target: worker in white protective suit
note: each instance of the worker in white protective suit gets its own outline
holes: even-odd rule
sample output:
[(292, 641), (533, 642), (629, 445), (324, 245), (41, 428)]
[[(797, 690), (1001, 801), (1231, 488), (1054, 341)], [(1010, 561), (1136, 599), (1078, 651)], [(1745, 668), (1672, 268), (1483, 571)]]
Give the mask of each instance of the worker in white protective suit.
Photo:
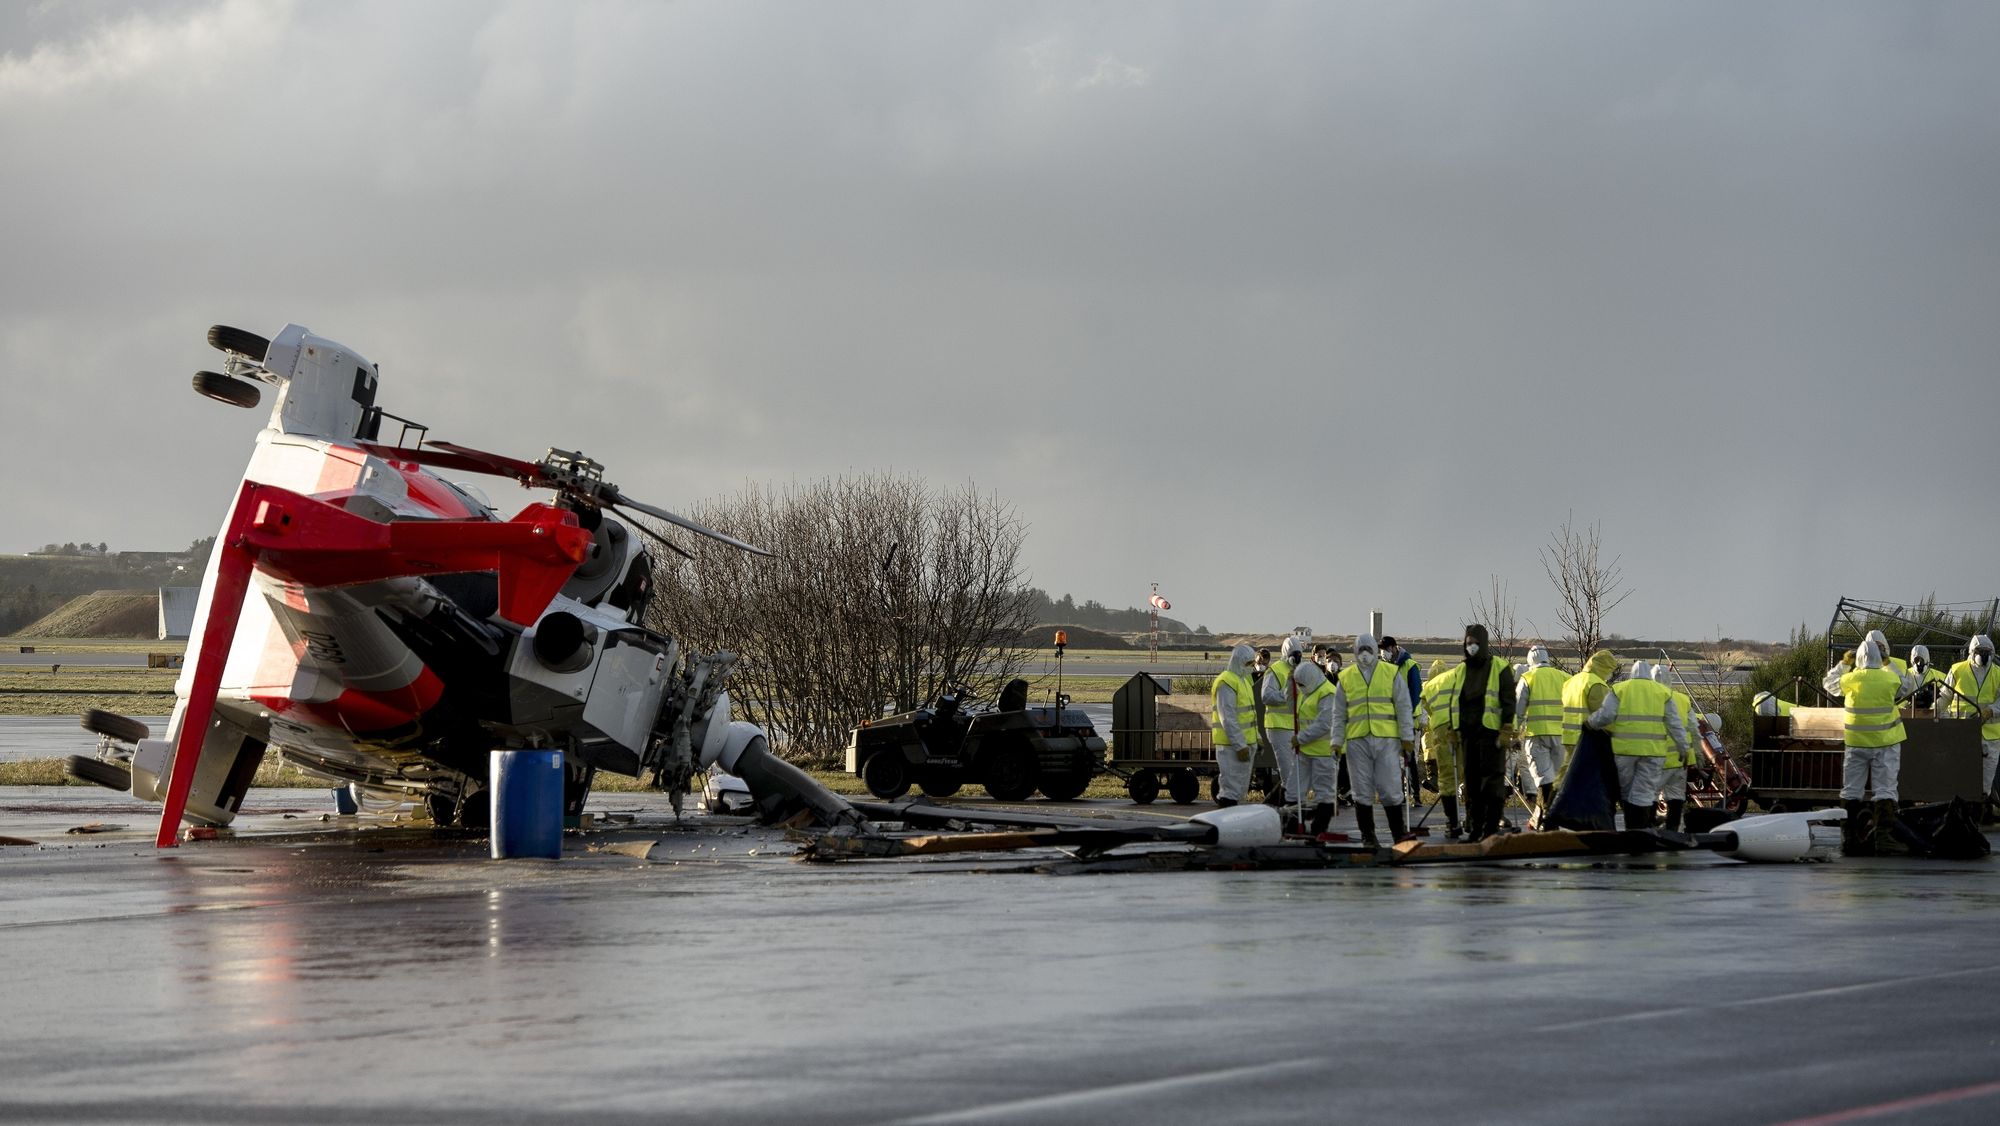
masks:
[(1326, 833), (1337, 808), (1336, 790), (1337, 760), (1330, 738), (1335, 717), (1330, 700), (1337, 689), (1317, 664), (1306, 662), (1300, 666), (1295, 679), (1299, 696), (1298, 726), (1296, 735), (1300, 764), (1296, 801), (1303, 803), (1309, 792), (1313, 801), (1310, 817), (1310, 832), (1315, 837)]
[[(1826, 692), (1845, 701), (1843, 783), (1840, 794), (1848, 816), (1843, 825), (1843, 845), (1850, 854), (1905, 851), (1891, 830), (1897, 811), (1901, 745), (1907, 735), (1896, 705), (1900, 697), (1915, 687), (1915, 677), (1885, 668), (1884, 647), (1875, 640), (1877, 631), (1828, 671), (1821, 685)], [(1861, 818), (1864, 794), (1871, 792), (1873, 797), (1872, 819)]]
[(1666, 687), (1653, 679), (1650, 663), (1636, 659), (1626, 678), (1613, 685), (1606, 701), (1615, 714), (1608, 725), (1626, 829), (1652, 828), (1655, 823), (1655, 807), (1662, 785), (1665, 764), (1669, 757), (1687, 753), (1688, 739), (1679, 710)]
[(1260, 692), (1263, 703), (1264, 730), (1274, 758), (1280, 785), (1275, 792), (1267, 796), (1267, 804), (1282, 808), (1290, 802), (1298, 784), (1298, 757), (1295, 734), (1297, 719), (1298, 690), (1295, 681), (1296, 672), (1304, 660), (1305, 644), (1297, 634), (1285, 637), (1278, 657), (1269, 667), (1261, 680)]
[[(1899, 678), (1907, 676), (1910, 672), (1909, 663), (1904, 659), (1893, 656), (1891, 648), (1884, 632), (1878, 628), (1867, 633), (1865, 640), (1874, 643), (1883, 658), (1883, 667), (1895, 673)], [(1905, 690), (1906, 694), (1911, 685), (1906, 684)]]
[(1673, 706), (1679, 714), (1687, 740), (1683, 747), (1667, 756), (1662, 765), (1663, 772), (1660, 796), (1666, 805), (1665, 829), (1679, 832), (1686, 803), (1688, 771), (1696, 760), (1699, 731), (1690, 695), (1674, 685), (1671, 680), (1669, 667), (1663, 663), (1652, 665), (1652, 679), (1667, 687)]
[(1373, 804), (1382, 804), (1393, 841), (1400, 842), (1408, 838), (1402, 770), (1403, 755), (1415, 749), (1415, 728), (1407, 684), (1399, 668), (1379, 660), (1376, 639), (1365, 631), (1356, 638), (1353, 663), (1340, 674), (1332, 700), (1331, 739), (1347, 761), (1350, 786), (1363, 845), (1380, 848), (1375, 829)]
[(1526, 672), (1518, 676), (1515, 713), (1517, 728), (1522, 737), (1522, 756), (1528, 784), (1522, 791), (1532, 802), (1530, 827), (1540, 827), (1553, 800), (1558, 774), (1563, 764), (1563, 708), (1562, 691), (1570, 677), (1554, 666), (1547, 648), (1538, 642), (1529, 651)]
[(1909, 696), (1912, 717), (1930, 718), (1939, 706), (1939, 697), (1942, 693), (1941, 686), (1947, 682), (1946, 672), (1936, 668), (1931, 662), (1928, 646), (1920, 644), (1911, 646), (1909, 660), (1909, 673), (1915, 680), (1915, 686)]
[(1982, 634), (1973, 637), (1968, 647), (1968, 658), (1951, 666), (1947, 678), (1950, 689), (1948, 710), (1950, 715), (1960, 718), (1977, 718), (1981, 720), (1983, 794), (1987, 802), (1987, 820), (1992, 815), (1991, 797), (1996, 774), (1996, 764), (2000, 764), (2000, 675), (1996, 675), (1994, 642), (1990, 637)]
[(1232, 650), (1228, 666), (1212, 683), (1211, 736), (1218, 769), (1217, 804), (1224, 807), (1236, 805), (1245, 798), (1252, 771), (1257, 735), (1257, 700), (1252, 678), (1252, 665), (1257, 653), (1249, 646), (1241, 643)]

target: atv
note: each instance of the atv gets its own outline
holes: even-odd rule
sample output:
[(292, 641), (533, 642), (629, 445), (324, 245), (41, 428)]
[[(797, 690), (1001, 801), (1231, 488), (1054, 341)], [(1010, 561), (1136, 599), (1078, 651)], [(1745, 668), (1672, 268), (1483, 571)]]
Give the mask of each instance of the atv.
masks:
[(948, 798), (970, 782), (980, 784), (994, 800), (1023, 801), (1038, 789), (1051, 801), (1074, 801), (1100, 769), (1106, 744), (1083, 711), (1067, 708), (1066, 696), (1051, 707), (1027, 707), (1028, 682), (1015, 678), (1005, 686), (995, 709), (968, 714), (963, 689), (948, 688), (932, 706), (864, 722), (851, 731), (846, 757), (846, 771), (858, 775), (871, 794), (883, 800), (896, 800), (916, 785), (927, 797)]

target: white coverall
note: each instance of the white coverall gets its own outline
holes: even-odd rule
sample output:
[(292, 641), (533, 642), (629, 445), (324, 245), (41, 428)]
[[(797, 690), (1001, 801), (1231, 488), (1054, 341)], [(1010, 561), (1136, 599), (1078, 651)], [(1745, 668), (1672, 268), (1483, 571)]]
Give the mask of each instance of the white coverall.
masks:
[[(1336, 789), (1339, 758), (1337, 754), (1317, 755), (1298, 754), (1297, 758), (1302, 768), (1298, 791), (1286, 791), (1293, 803), (1336, 805)], [(1332, 706), (1326, 706), (1297, 733), (1298, 744), (1303, 746), (1328, 737), (1333, 728), (1334, 715)], [(1308, 695), (1326, 681), (1325, 673), (1307, 661), (1299, 667), (1298, 687), (1302, 696)], [(1311, 803), (1304, 802), (1309, 791), (1314, 795)]]
[[(1347, 761), (1351, 796), (1356, 805), (1378, 804), (1387, 807), (1403, 805), (1405, 788), (1402, 770), (1402, 745), (1414, 740), (1414, 724), (1406, 677), (1399, 675), (1393, 678), (1392, 698), (1394, 703), (1398, 733), (1396, 737), (1363, 736), (1350, 740), (1346, 738), (1347, 710), (1344, 686), (1337, 680), (1331, 706), (1322, 713), (1331, 715), (1331, 733), (1336, 749), (1344, 753)], [(1357, 655), (1356, 665), (1363, 678), (1372, 676), (1378, 658), (1370, 651)]]
[[(1971, 655), (1983, 648), (1989, 650), (1993, 649), (1992, 639), (1985, 635), (1976, 635), (1969, 644), (1967, 662), (1971, 664), (1970, 673), (1977, 687), (1983, 689), (1989, 678), (1995, 675), (1995, 665), (1990, 659), (1984, 666), (1973, 661)], [(2000, 765), (2000, 739), (1982, 739), (1982, 794), (1991, 794), (1996, 774), (1996, 765)], [(2000, 720), (2000, 702), (1992, 705), (1985, 705), (1978, 715), (1983, 724)], [(1972, 714), (1973, 706), (1953, 696), (1950, 706), (1955, 714)]]
[[(1561, 733), (1553, 735), (1529, 735), (1522, 737), (1522, 754), (1529, 785), (1522, 789), (1525, 794), (1533, 796), (1541, 786), (1554, 784), (1564, 760), (1564, 749)], [(1531, 696), (1531, 688), (1528, 676), (1517, 671), (1517, 683), (1515, 717), (1517, 725), (1525, 726), (1524, 716), (1528, 714)], [(1529, 670), (1550, 664), (1546, 650), (1539, 645), (1530, 651)]]
[[(1238, 721), (1234, 689), (1226, 682), (1215, 690), (1215, 705), (1229, 746), (1215, 748), (1218, 771), (1217, 797), (1241, 802), (1246, 796), (1254, 762), (1256, 739), (1255, 729), (1245, 730)], [(1231, 653), (1229, 669), (1249, 681), (1255, 653), (1248, 645), (1238, 645)]]
[[(1843, 784), (1839, 795), (1843, 801), (1861, 801), (1870, 790), (1875, 801), (1898, 801), (1901, 743), (1881, 747), (1869, 748), (1846, 745), (1843, 760)], [(1857, 650), (1857, 667), (1871, 669), (1886, 667), (1882, 653), (1872, 634)], [(1821, 687), (1830, 696), (1845, 699), (1840, 683), (1844, 675), (1854, 670), (1843, 662), (1830, 667)], [(1899, 697), (1918, 686), (1915, 673), (1903, 672), (1900, 677)]]
[(1265, 736), (1272, 750), (1281, 787), (1289, 800), (1296, 800), (1300, 757), (1295, 748), (1294, 729), (1270, 724), (1269, 717), (1280, 712), (1289, 715), (1295, 704), (1289, 687), (1295, 682), (1298, 665), (1291, 664), (1290, 658), (1297, 653), (1303, 659), (1297, 637), (1286, 637), (1278, 660), (1291, 666), (1291, 676), (1282, 681), (1280, 677), (1267, 672), (1261, 683), (1260, 694), (1265, 706)]

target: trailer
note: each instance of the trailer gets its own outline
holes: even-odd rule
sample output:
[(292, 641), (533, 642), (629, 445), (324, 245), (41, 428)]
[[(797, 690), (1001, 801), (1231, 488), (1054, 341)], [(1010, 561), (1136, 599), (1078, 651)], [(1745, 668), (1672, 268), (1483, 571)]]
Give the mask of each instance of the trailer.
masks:
[[(1112, 739), (1106, 771), (1124, 780), (1130, 799), (1141, 805), (1153, 804), (1163, 789), (1176, 804), (1190, 804), (1198, 799), (1205, 778), (1212, 799), (1220, 778), (1209, 726), (1210, 699), (1207, 695), (1173, 694), (1168, 680), (1144, 672), (1135, 674), (1114, 693), (1112, 707)], [(1259, 738), (1249, 788), (1268, 794), (1277, 788), (1275, 759), (1267, 744)]]
[[(1761, 809), (1780, 812), (1840, 804), (1844, 757), (1844, 709), (1836, 707), (1794, 707), (1789, 715), (1754, 716), (1749, 771), (1753, 784), (1749, 799)], [(1933, 803), (1960, 799), (1983, 801), (1980, 722), (1977, 718), (1947, 718), (1906, 714), (1898, 783), (1899, 800), (1906, 803)]]

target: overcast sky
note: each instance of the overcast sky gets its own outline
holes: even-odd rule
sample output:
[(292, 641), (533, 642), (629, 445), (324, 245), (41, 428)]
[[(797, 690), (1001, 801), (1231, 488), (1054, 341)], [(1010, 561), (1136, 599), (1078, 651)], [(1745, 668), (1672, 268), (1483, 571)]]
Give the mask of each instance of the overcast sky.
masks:
[[(1836, 597), (1975, 599), (1999, 594), (2000, 5), (1985, 3), (796, 4), (68, 2), (0, 3), (0, 435), (9, 458), (0, 551), (74, 539), (165, 550), (214, 531), (261, 419), (191, 392), (212, 322), (271, 333), (296, 320), (381, 364), (383, 405), (454, 441), (534, 457), (549, 445), (585, 449), (628, 491), (675, 508), (758, 483), (888, 467), (992, 489), (1019, 507), (1036, 585), (1116, 605), (1141, 604), (1156, 579), (1181, 617), (1219, 629), (1354, 631), (1379, 607), (1392, 633), (1451, 633), (1492, 573), (1509, 581), (1522, 618), (1558, 633), (1538, 552), (1568, 513), (1601, 526), (1633, 592), (1607, 625), (1630, 636), (1782, 638), (1798, 622), (1825, 623)], [(506, 510), (531, 498), (490, 487)]]

